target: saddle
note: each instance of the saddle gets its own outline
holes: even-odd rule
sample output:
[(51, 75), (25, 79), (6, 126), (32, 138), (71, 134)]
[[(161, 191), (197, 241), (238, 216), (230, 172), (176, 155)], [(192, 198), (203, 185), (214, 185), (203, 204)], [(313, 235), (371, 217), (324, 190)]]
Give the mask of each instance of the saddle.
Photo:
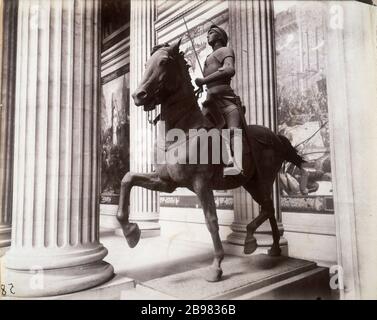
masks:
[[(248, 167), (242, 174), (246, 176), (252, 176), (256, 173), (258, 165), (261, 161), (260, 156), (265, 148), (272, 148), (276, 142), (276, 138), (271, 130), (261, 125), (247, 125), (244, 116), (241, 116), (243, 133), (242, 140), (243, 153), (242, 158), (243, 168)], [(223, 117), (219, 111), (215, 112), (208, 112), (204, 114), (209, 123), (211, 123), (210, 127), (219, 129), (219, 130), (227, 128)], [(238, 108), (244, 115), (246, 110), (244, 106)]]
[[(246, 124), (244, 116), (241, 116), (242, 122), (242, 130), (246, 133), (248, 145), (252, 148), (255, 143), (261, 144), (265, 147), (268, 146), (272, 146), (274, 142), (274, 136), (272, 132), (265, 127), (260, 125), (248, 125)], [(206, 129), (211, 129), (215, 128), (220, 130), (227, 128), (224, 118), (221, 113), (217, 110), (216, 106), (209, 105), (205, 107), (207, 108), (207, 112), (203, 112), (204, 115), (209, 124), (206, 127)], [(244, 114), (246, 113), (246, 109), (243, 105), (237, 109)]]
[[(186, 134), (183, 140), (166, 143), (162, 146), (158, 147), (162, 152), (166, 154), (170, 153), (170, 155), (174, 154), (174, 159), (177, 158), (181, 159), (181, 156), (177, 153), (180, 148), (187, 149), (187, 152), (182, 154), (186, 162), (182, 163), (188, 163), (186, 155), (191, 155), (191, 151), (197, 148), (196, 142), (189, 134), (190, 129), (203, 129), (208, 132), (214, 129), (219, 131), (220, 140), (222, 137), (221, 130), (227, 128), (221, 113), (219, 112), (220, 116), (217, 120), (223, 119), (223, 121), (216, 122), (213, 116), (213, 113), (207, 112), (203, 112), (204, 118), (200, 109), (193, 109), (192, 112), (187, 112), (183, 117), (179, 118), (177, 126), (183, 130)], [(265, 127), (257, 125), (247, 125), (243, 114), (241, 115), (242, 123), (242, 151), (242, 166), (244, 170), (243, 175), (249, 176), (253, 175), (259, 162), (257, 158), (263, 148), (264, 149), (273, 144), (273, 133)], [(237, 103), (239, 112), (245, 113), (245, 107), (241, 108)], [(202, 146), (202, 151), (206, 153), (206, 147)], [(213, 163), (212, 162), (209, 158), (209, 163)], [(224, 144), (221, 140), (221, 146)]]

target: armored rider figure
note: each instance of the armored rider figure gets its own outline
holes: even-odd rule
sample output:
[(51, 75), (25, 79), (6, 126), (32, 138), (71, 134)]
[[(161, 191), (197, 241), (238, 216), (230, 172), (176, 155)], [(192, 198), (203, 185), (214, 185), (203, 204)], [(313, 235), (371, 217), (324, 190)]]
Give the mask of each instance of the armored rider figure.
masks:
[[(232, 77), (235, 75), (235, 57), (233, 49), (227, 47), (228, 37), (224, 29), (216, 25), (212, 25), (209, 29), (207, 36), (208, 44), (212, 47), (213, 51), (206, 59), (203, 71), (203, 78), (199, 78), (195, 79), (196, 85), (201, 88), (205, 84), (207, 88), (207, 97), (203, 104), (203, 112), (206, 116), (209, 113), (217, 128), (226, 128), (230, 129), (230, 138), (233, 139), (235, 128), (243, 128), (246, 124), (240, 98), (235, 94), (230, 85)], [(229, 159), (227, 166), (237, 165), (234, 162), (233, 152), (231, 143), (226, 143)]]

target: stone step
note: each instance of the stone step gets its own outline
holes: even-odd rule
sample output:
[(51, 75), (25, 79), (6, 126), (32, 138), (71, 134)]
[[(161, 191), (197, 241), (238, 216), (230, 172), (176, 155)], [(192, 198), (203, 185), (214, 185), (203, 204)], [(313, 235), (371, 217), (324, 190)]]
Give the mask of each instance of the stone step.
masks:
[(123, 290), (120, 295), (120, 300), (176, 300), (176, 298), (163, 293), (157, 290), (150, 288), (147, 287), (141, 284), (136, 284), (135, 288)]
[(53, 296), (28, 298), (6, 297), (1, 298), (7, 300), (119, 300), (121, 296), (122, 292), (135, 289), (136, 283), (133, 279), (129, 278), (119, 275), (115, 275), (111, 280), (101, 285), (81, 291), (76, 292), (68, 294)]
[(113, 279), (109, 281), (102, 285), (79, 292), (69, 294), (46, 298), (46, 299), (57, 300), (119, 300), (122, 292), (126, 290), (134, 289), (136, 284), (134, 280), (120, 275), (115, 275)]
[(329, 272), (327, 268), (317, 267), (316, 268), (266, 286), (256, 290), (240, 294), (240, 292), (236, 290), (227, 296), (219, 297), (221, 299), (244, 300), (264, 300), (268, 299), (270, 300), (274, 299), (281, 300), (318, 300), (316, 299), (327, 300), (334, 299), (331, 291), (329, 287)]
[(147, 281), (142, 283), (138, 283), (134, 289), (122, 291), (121, 299), (134, 299), (141, 300), (152, 299), (157, 300), (174, 299), (191, 300), (222, 299), (289, 299), (293, 298), (312, 299), (329, 299), (328, 269), (318, 267), (314, 262), (284, 257), (270, 257), (264, 254), (258, 254), (246, 257), (227, 256), (223, 265), (224, 275), (222, 281), (215, 283), (208, 283), (201, 277), (206, 268), (200, 268)]

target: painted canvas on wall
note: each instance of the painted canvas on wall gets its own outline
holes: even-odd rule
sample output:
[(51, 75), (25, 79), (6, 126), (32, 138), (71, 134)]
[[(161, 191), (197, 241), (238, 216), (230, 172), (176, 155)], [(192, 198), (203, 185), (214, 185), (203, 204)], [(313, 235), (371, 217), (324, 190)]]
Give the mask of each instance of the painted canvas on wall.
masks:
[(276, 70), (277, 76), (277, 92), (278, 104), (277, 117), (279, 133), (285, 135), (298, 150), (307, 162), (304, 166), (305, 171), (301, 171), (292, 165), (284, 167), (283, 171), (279, 174), (282, 211), (333, 212), (329, 131), (326, 74), (325, 64), (326, 60), (326, 8), (324, 3), (310, 1), (305, 2), (293, 1), (275, 1)]
[(101, 137), (102, 149), (101, 172), (101, 203), (110, 204), (117, 204), (119, 200), (120, 183), (122, 178), (129, 169), (129, 73), (126, 73), (108, 82), (103, 84), (102, 89), (101, 124)]

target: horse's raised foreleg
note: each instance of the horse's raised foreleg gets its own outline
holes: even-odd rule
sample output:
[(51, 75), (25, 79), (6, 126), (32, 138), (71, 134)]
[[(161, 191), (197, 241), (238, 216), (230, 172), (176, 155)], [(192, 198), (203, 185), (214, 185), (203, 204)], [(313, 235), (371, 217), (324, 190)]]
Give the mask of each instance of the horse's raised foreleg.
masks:
[(220, 281), (223, 272), (221, 268), (221, 263), (224, 257), (224, 252), (219, 234), (219, 228), (213, 192), (206, 184), (200, 181), (195, 184), (193, 190), (197, 195), (200, 202), (202, 206), (205, 217), (206, 224), (211, 236), (215, 251), (214, 258), (212, 265), (207, 269), (204, 276), (207, 281), (212, 282)]
[(129, 222), (129, 212), (130, 194), (133, 187), (136, 186), (142, 187), (151, 190), (165, 192), (172, 192), (177, 188), (172, 182), (161, 179), (157, 173), (146, 173), (140, 174), (138, 173), (128, 172), (123, 178), (121, 182), (120, 198), (118, 210), (117, 215), (117, 219), (122, 227), (123, 233), (128, 243), (131, 248), (135, 247), (139, 241), (141, 232), (137, 224)]

